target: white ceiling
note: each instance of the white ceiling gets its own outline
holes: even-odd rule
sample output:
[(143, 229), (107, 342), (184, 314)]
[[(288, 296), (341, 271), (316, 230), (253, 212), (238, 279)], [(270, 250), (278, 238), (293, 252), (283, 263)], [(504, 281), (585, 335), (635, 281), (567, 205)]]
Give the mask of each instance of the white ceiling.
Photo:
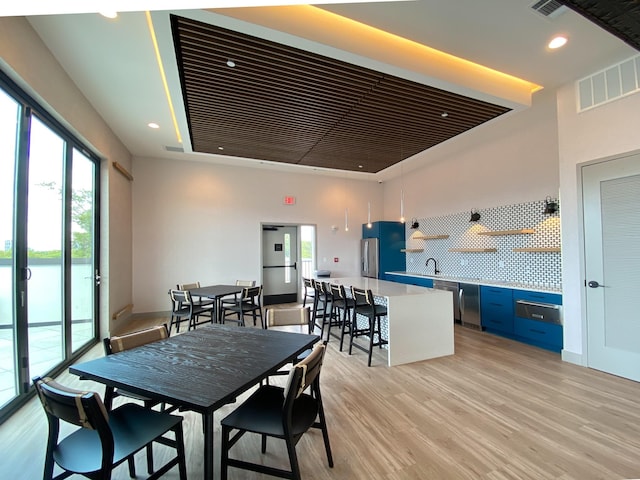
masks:
[[(635, 50), (571, 10), (567, 10), (555, 18), (546, 18), (531, 9), (532, 0), (413, 0), (415, 1), (326, 5), (322, 8), (488, 67), (538, 84), (550, 90), (636, 54)], [(185, 153), (168, 152), (165, 147), (180, 147), (171, 117), (144, 12), (123, 12), (113, 21), (96, 14), (49, 15), (26, 17), (77, 85), (134, 156), (181, 159), (238, 164), (238, 160), (222, 156), (190, 153), (188, 131), (168, 19), (169, 11), (155, 12), (152, 17), (174, 107)], [(272, 39), (284, 38), (282, 34), (225, 16), (223, 11), (176, 11), (174, 13), (216, 23), (226, 28), (236, 28), (250, 34)], [(548, 51), (545, 44), (558, 32), (570, 36), (568, 45), (557, 51)], [(313, 42), (287, 37), (302, 48), (308, 48)], [(161, 128), (155, 131), (147, 127), (148, 122), (157, 122)], [(368, 66), (375, 65), (375, 59), (360, 59), (361, 63), (372, 62)], [(259, 161), (246, 160), (247, 165), (260, 165)]]

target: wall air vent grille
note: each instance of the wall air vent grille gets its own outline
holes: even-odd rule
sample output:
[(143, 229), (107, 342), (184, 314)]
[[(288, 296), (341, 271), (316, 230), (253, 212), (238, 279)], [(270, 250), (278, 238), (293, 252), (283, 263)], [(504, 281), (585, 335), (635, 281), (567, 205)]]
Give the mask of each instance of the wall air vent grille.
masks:
[(563, 4), (556, 0), (541, 0), (531, 5), (531, 8), (541, 15), (548, 18), (553, 18), (559, 15), (568, 9)]
[(584, 111), (624, 96), (632, 94), (640, 91), (640, 54), (631, 58), (577, 81), (576, 85), (578, 100), (578, 112)]

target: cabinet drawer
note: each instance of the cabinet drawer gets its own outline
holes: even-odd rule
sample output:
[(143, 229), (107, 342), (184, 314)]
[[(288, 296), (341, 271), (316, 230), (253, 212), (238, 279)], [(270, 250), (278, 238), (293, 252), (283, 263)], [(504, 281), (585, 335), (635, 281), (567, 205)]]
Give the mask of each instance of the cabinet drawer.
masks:
[(514, 300), (524, 300), (533, 302), (553, 304), (558, 305), (562, 305), (562, 295), (550, 293), (519, 290), (513, 290), (513, 296)]
[(553, 347), (559, 351), (563, 345), (562, 326), (555, 324), (520, 318), (516, 318), (514, 327), (515, 329), (515, 334), (538, 343)]
[(512, 290), (507, 288), (503, 288), (490, 286), (481, 286), (481, 296), (483, 300), (485, 299), (497, 302), (502, 301), (510, 303), (512, 299), (513, 295)]
[(491, 330), (498, 330), (507, 333), (513, 333), (514, 329), (514, 318), (511, 310), (503, 308), (493, 308), (489, 307), (485, 308), (483, 307), (481, 311), (481, 321), (484, 328)]

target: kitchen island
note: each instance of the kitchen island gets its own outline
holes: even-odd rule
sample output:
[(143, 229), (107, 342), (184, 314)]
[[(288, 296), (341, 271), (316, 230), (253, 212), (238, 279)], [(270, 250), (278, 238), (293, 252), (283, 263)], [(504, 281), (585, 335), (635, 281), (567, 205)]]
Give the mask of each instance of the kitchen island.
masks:
[(454, 354), (454, 325), (451, 292), (364, 277), (330, 278), (331, 283), (344, 285), (347, 289), (352, 286), (359, 288), (368, 289), (386, 305), (388, 310), (387, 324), (388, 334), (388, 366), (394, 366)]

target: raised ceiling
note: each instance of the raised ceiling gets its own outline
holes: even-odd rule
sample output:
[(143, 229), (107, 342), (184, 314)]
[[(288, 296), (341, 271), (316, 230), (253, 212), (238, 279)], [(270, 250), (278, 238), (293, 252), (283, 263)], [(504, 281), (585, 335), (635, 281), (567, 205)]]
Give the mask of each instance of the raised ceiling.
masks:
[(640, 0), (561, 0), (559, 1), (576, 11), (636, 49), (640, 51)]
[(292, 47), (172, 14), (171, 20), (185, 108), (193, 151), (315, 167), (375, 173), (505, 113), (510, 109)]

